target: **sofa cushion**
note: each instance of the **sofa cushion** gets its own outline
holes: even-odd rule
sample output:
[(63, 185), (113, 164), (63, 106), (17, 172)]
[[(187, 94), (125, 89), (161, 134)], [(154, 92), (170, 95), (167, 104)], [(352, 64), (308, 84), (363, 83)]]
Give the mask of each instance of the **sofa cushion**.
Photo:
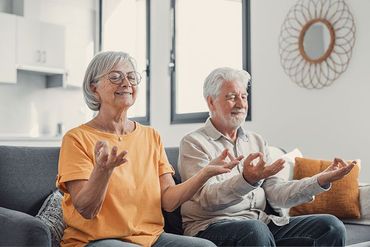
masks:
[(368, 185), (360, 185), (359, 192), (360, 190), (360, 202), (361, 214), (361, 218), (370, 220), (370, 184), (366, 184)]
[(285, 181), (292, 180), (293, 178), (293, 171), (295, 163), (295, 158), (298, 157), (303, 157), (303, 155), (301, 151), (297, 148), (287, 153), (280, 153), (278, 156), (275, 150), (272, 154), (271, 151), (272, 150), (276, 149), (276, 147), (269, 147), (270, 155), (273, 162), (280, 158), (284, 160), (285, 161), (284, 168), (277, 174), (275, 175), (277, 176), (285, 180)]
[[(370, 243), (370, 233), (369, 235), (370, 229), (370, 225), (356, 224), (345, 223), (346, 231), (347, 235), (346, 238), (346, 246), (350, 245), (351, 244), (355, 244), (365, 242)], [(370, 245), (368, 245), (366, 246), (370, 246)]]
[[(359, 172), (359, 166), (356, 165), (351, 172), (341, 179), (332, 183), (332, 187), (329, 191), (317, 195), (314, 201), (297, 206), (290, 209), (290, 215), (293, 216), (305, 214), (310, 214), (323, 213), (332, 214), (342, 219), (351, 218), (359, 218), (360, 216), (358, 180)], [(328, 161), (300, 158), (296, 158), (296, 163), (294, 169), (294, 179), (299, 179), (312, 176), (326, 169), (333, 161)]]
[(43, 223), (47, 225), (50, 231), (51, 235), (51, 239), (52, 247), (60, 247), (60, 242), (63, 236), (65, 225), (63, 218), (63, 213), (61, 204), (63, 196), (58, 189), (48, 196), (35, 218), (39, 218)]
[[(182, 223), (181, 208), (182, 207), (178, 207), (177, 209), (172, 212), (167, 212), (163, 210), (163, 215), (165, 220), (165, 224), (164, 228), (165, 232), (170, 233), (183, 235)], [(178, 164), (178, 160), (179, 148), (177, 147), (167, 147), (165, 149), (169, 162), (173, 167), (175, 171), (175, 173), (173, 177), (175, 181), (176, 185), (177, 184), (181, 183), (181, 180), (177, 164)]]
[(177, 184), (181, 182), (181, 178), (179, 172), (177, 164), (178, 162), (179, 148), (175, 147), (168, 147), (164, 149), (166, 150), (165, 151), (169, 162), (173, 167), (175, 171), (174, 178), (174, 179), (176, 183)]
[(3, 207), (23, 212), (35, 216), (40, 208), (44, 200), (50, 193), (56, 189), (55, 185), (55, 181), (57, 173), (58, 160), (59, 156), (59, 147), (27, 147), (5, 146), (0, 146), (0, 207)]
[(177, 234), (179, 235), (183, 235), (182, 220), (181, 211), (181, 207), (178, 207), (177, 209), (172, 212), (167, 212), (163, 210), (163, 214), (165, 221), (164, 231), (167, 233)]
[(0, 208), (0, 246), (50, 246), (50, 234), (49, 230), (45, 224), (44, 224), (38, 219), (25, 213), (1, 207)]

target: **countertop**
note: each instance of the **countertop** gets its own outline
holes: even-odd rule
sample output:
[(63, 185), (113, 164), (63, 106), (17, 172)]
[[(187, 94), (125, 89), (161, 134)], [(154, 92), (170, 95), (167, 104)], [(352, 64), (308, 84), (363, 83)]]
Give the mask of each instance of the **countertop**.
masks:
[(62, 140), (62, 136), (36, 136), (18, 135), (6, 135), (0, 134), (0, 141), (60, 141)]

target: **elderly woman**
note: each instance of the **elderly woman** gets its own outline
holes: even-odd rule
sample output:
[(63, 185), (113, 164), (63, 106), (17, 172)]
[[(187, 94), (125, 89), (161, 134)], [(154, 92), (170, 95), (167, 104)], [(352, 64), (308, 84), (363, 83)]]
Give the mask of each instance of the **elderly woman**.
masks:
[(157, 131), (152, 128), (144, 126), (127, 118), (127, 113), (129, 109), (135, 102), (141, 77), (136, 70), (132, 59), (128, 54), (121, 52), (103, 52), (96, 55), (88, 66), (83, 83), (84, 97), (89, 108), (99, 113), (90, 121), (69, 131), (63, 139), (60, 155), (57, 185), (64, 192), (64, 196), (62, 204), (65, 222), (67, 226), (60, 246), (170, 246), (215, 246), (210, 241), (201, 239), (164, 233), (164, 221), (161, 209), (172, 211), (184, 202), (190, 199), (203, 184), (212, 176), (228, 172), (238, 163), (240, 159), (224, 160), (228, 155), (227, 149), (214, 161), (213, 165), (208, 166), (183, 184), (175, 185), (172, 176), (174, 172), (172, 167), (168, 162), (161, 139)]

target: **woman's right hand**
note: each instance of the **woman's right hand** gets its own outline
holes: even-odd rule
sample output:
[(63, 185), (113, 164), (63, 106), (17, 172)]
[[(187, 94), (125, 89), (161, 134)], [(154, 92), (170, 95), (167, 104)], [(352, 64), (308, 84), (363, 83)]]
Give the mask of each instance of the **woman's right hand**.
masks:
[(96, 163), (96, 167), (102, 170), (112, 171), (114, 168), (119, 166), (127, 162), (127, 159), (124, 157), (127, 155), (127, 151), (125, 150), (120, 153), (117, 156), (117, 150), (118, 150), (117, 146), (113, 146), (111, 150), (112, 151), (109, 151), (109, 147), (107, 142), (105, 141), (98, 141), (95, 146), (95, 151), (94, 149)]
[[(227, 149), (225, 149), (220, 155), (211, 161), (208, 165), (203, 168), (205, 175), (206, 179), (208, 179), (214, 176), (230, 172), (244, 157), (242, 155), (236, 158), (235, 158), (231, 155)], [(226, 157), (229, 157), (230, 161), (225, 161)]]

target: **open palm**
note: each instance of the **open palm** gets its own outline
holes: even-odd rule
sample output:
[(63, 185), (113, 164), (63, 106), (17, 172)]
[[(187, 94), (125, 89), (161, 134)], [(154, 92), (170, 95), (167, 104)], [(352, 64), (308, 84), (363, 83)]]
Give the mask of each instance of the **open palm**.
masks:
[(354, 166), (357, 162), (353, 161), (349, 164), (343, 160), (339, 158), (335, 158), (333, 162), (330, 166), (320, 173), (319, 178), (318, 176), (318, 181), (320, 185), (324, 185), (333, 182), (342, 178), (351, 171)]
[(105, 170), (112, 170), (116, 167), (121, 165), (128, 161), (125, 157), (127, 153), (125, 150), (118, 154), (117, 153), (118, 148), (114, 145), (111, 150), (109, 150), (108, 143), (105, 141), (98, 141), (95, 146), (95, 150), (94, 151), (96, 163), (97, 167), (98, 167)]

